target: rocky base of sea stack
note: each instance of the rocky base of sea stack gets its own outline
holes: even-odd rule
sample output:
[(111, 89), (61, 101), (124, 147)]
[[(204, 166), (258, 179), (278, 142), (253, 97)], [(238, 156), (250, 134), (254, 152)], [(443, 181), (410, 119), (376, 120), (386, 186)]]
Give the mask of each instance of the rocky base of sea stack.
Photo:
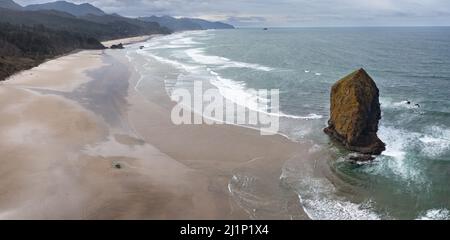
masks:
[[(331, 137), (335, 139), (340, 143), (348, 150), (360, 153), (364, 155), (380, 155), (384, 150), (385, 152), (385, 143), (383, 143), (376, 135), (370, 134), (373, 136), (366, 136), (364, 141), (360, 141), (360, 145), (353, 145), (349, 144), (346, 140), (333, 129), (330, 127), (324, 129), (324, 132)], [(366, 143), (368, 144), (363, 144)]]
[(374, 160), (375, 160), (375, 156), (368, 154), (355, 153), (351, 153), (346, 156), (346, 159), (351, 162), (357, 163), (361, 163), (370, 162)]

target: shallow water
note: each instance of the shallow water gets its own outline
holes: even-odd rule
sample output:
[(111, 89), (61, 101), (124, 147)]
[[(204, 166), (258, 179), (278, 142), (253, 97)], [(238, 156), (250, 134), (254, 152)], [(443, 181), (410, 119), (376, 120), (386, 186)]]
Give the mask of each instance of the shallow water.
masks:
[[(310, 151), (317, 159), (315, 164), (292, 160), (286, 162), (280, 180), (299, 195), (299, 200), (310, 217), (316, 219), (449, 219), (450, 199), (450, 96), (450, 28), (310, 28), (306, 29), (272, 29), (268, 31), (257, 29), (222, 30), (188, 32), (155, 38), (145, 43), (142, 51), (136, 46), (129, 49), (129, 58), (136, 54), (170, 65), (174, 70), (170, 75), (160, 76), (164, 79), (169, 95), (173, 89), (181, 87), (191, 88), (194, 81), (202, 81), (206, 86), (218, 88), (221, 94), (230, 99), (251, 98), (256, 89), (280, 89), (281, 133), (296, 141), (312, 141), (316, 146)], [(345, 161), (343, 157), (348, 153), (333, 144), (321, 131), (328, 119), (329, 105), (329, 91), (333, 83), (359, 67), (364, 67), (374, 79), (380, 89), (383, 116), (379, 133), (381, 139), (387, 143), (387, 149), (374, 163), (359, 165)], [(241, 174), (233, 180), (239, 187), (244, 181), (250, 190), (253, 184), (247, 184), (251, 176)], [(252, 103), (247, 102), (246, 107), (258, 111)], [(237, 195), (237, 202), (244, 200)], [(406, 104), (405, 100), (412, 101), (411, 105)], [(141, 71), (145, 77), (145, 66)]]

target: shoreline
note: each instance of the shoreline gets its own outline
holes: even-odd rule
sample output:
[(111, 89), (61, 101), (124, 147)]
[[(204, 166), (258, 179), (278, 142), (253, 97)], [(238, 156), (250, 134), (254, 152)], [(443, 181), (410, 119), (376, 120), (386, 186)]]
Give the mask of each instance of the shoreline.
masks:
[[(85, 51), (103, 51), (101, 50), (91, 50), (81, 49), (77, 49), (68, 53), (52, 57), (44, 60), (40, 63), (37, 65), (28, 69), (21, 70), (14, 73), (10, 75), (3, 79), (0, 79), (0, 84), (2, 84), (7, 81), (8, 81), (12, 78), (16, 78), (17, 75), (21, 76), (20, 75), (24, 72), (29, 71), (35, 68), (37, 68), (46, 63), (54, 60), (69, 56)], [(128, 45), (141, 42), (145, 42), (153, 37), (158, 36), (158, 34), (155, 34), (151, 35), (145, 35), (133, 37), (114, 39), (101, 42), (107, 49), (111, 47), (111, 45), (122, 43), (124, 46)]]
[[(255, 218), (284, 219), (280, 215), (264, 212), (264, 206), (261, 207), (262, 214), (250, 211), (247, 200), (230, 192), (230, 185), (234, 176), (242, 171), (264, 176), (263, 182), (257, 183), (265, 188), (260, 194), (289, 193), (277, 184), (283, 162), (289, 159), (302, 156), (309, 148), (279, 136), (264, 137), (254, 130), (232, 125), (173, 126), (170, 119), (171, 102), (161, 82), (155, 81), (151, 83), (155, 88), (153, 100), (146, 99), (134, 89), (138, 76), (120, 50), (85, 51), (50, 61), (31, 70), (26, 71), (0, 86), (0, 97), (5, 103), (0, 109), (2, 116), (0, 134), (4, 140), (0, 142), (0, 153), (7, 156), (2, 162), (0, 190), (0, 219), (246, 219)], [(298, 203), (298, 196), (291, 195), (289, 202), (282, 202), (274, 197), (273, 204), (288, 208), (298, 219), (308, 219)], [(58, 206), (60, 211), (50, 210), (52, 206)], [(11, 183), (19, 185), (11, 189)]]
[(121, 42), (124, 46), (136, 43), (145, 42), (150, 39), (156, 36), (158, 36), (158, 34), (153, 34), (155, 35), (146, 35), (133, 37), (116, 39), (112, 40), (109, 40), (101, 42), (105, 47), (109, 48), (113, 45), (120, 44)]

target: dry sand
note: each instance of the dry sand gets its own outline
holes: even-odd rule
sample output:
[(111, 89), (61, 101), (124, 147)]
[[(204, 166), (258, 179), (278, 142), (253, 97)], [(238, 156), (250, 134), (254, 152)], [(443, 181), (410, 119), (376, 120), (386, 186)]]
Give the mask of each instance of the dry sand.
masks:
[(25, 88), (36, 88), (51, 89), (59, 91), (71, 92), (90, 79), (86, 75), (86, 71), (100, 67), (103, 65), (101, 56), (103, 53), (102, 49), (97, 51), (82, 51), (50, 60), (30, 70), (20, 72), (7, 79), (3, 84), (14, 84), (14, 86), (21, 86)]
[(0, 86), (0, 165), (0, 219), (248, 219), (256, 216), (229, 192), (228, 185), (236, 169), (244, 170), (252, 163), (250, 171), (257, 171), (264, 179), (263, 194), (274, 196), (272, 203), (265, 204), (274, 212), (258, 215), (267, 218), (283, 219), (288, 215), (295, 218), (306, 218), (299, 205), (297, 196), (292, 194), (281, 201), (274, 197), (280, 189), (278, 182), (283, 161), (303, 155), (308, 147), (290, 141), (281, 136), (261, 136), (257, 131), (229, 125), (210, 126), (206, 125), (174, 126), (170, 119), (170, 111), (173, 104), (165, 93), (163, 83), (154, 81), (154, 96), (145, 99), (133, 89), (138, 76), (127, 64), (127, 60), (120, 51), (107, 50), (103, 51), (84, 51), (50, 61), (38, 67), (14, 76)]

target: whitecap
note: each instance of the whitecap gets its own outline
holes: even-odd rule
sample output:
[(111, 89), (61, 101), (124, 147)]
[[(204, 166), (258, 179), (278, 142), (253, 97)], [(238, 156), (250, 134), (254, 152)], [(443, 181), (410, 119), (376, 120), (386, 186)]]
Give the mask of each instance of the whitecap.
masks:
[(264, 99), (258, 96), (258, 92), (254, 89), (246, 88), (246, 84), (243, 82), (239, 82), (234, 80), (221, 77), (218, 73), (208, 68), (209, 72), (213, 77), (210, 81), (211, 84), (218, 88), (221, 95), (225, 98), (241, 106), (243, 106), (253, 111), (261, 112), (270, 116), (281, 117), (296, 119), (311, 120), (322, 119), (324, 116), (313, 113), (311, 113), (305, 116), (298, 116), (294, 115), (286, 114), (280, 111), (276, 112), (268, 112), (267, 109), (262, 109), (262, 105), (269, 103), (269, 99)]
[(427, 211), (418, 217), (416, 220), (450, 220), (450, 211), (447, 209), (432, 209)]
[(195, 41), (190, 37), (184, 37), (182, 38), (176, 39), (170, 42), (170, 44), (174, 45), (178, 45), (189, 46), (200, 44), (200, 43)]
[(301, 204), (303, 205), (305, 211), (310, 218), (314, 220), (379, 220), (381, 219), (376, 213), (372, 211), (369, 204), (357, 204), (347, 201), (343, 201), (333, 200), (324, 198), (322, 199), (311, 199), (301, 200)]
[[(416, 109), (420, 108), (416, 105), (417, 104), (410, 101), (392, 101), (392, 100), (384, 98), (380, 98), (380, 102), (383, 107), (383, 108), (396, 109)], [(407, 103), (409, 102), (409, 104)]]
[(154, 54), (148, 53), (150, 52), (138, 50), (137, 53), (153, 58), (158, 61), (162, 63), (173, 65), (179, 69), (184, 70), (190, 72), (198, 69), (198, 66), (195, 66), (182, 63), (181, 62), (172, 60), (158, 56)]
[(218, 56), (213, 56), (204, 54), (204, 49), (200, 48), (196, 48), (192, 49), (189, 49), (185, 51), (185, 52), (194, 62), (205, 65), (215, 65), (220, 68), (246, 68), (253, 69), (261, 71), (270, 71), (274, 70), (273, 68), (257, 64), (234, 61), (233, 61), (227, 58)]
[(311, 113), (305, 116), (301, 116), (295, 115), (287, 114), (280, 112), (281, 113), (277, 114), (279, 117), (283, 117), (288, 118), (297, 119), (312, 120), (323, 119), (323, 115), (320, 115), (315, 113)]
[[(322, 176), (316, 176), (314, 174), (316, 166), (298, 162), (292, 162), (288, 161), (284, 167), (280, 176), (280, 180), (293, 188), (296, 192), (301, 206), (310, 219), (317, 220), (378, 220), (382, 218), (376, 213), (373, 207), (373, 203), (370, 199), (360, 203), (352, 202), (341, 196), (336, 195), (338, 191), (334, 184)], [(316, 148), (311, 152), (320, 152), (320, 147)]]
[(450, 130), (445, 128), (436, 126), (433, 126), (426, 129), (427, 134), (418, 139), (423, 143), (421, 153), (429, 157), (437, 157), (442, 155), (446, 153), (450, 150)]
[(407, 148), (409, 144), (416, 136), (416, 134), (407, 132), (406, 131), (390, 127), (381, 126), (378, 134), (381, 140), (387, 144), (386, 149), (382, 154), (393, 158), (396, 160), (400, 161), (404, 160), (407, 152)]
[(245, 89), (245, 83), (232, 80), (221, 77), (217, 72), (210, 71), (211, 75), (215, 76), (209, 82), (216, 87), (219, 91), (222, 96), (232, 102), (246, 107), (251, 110), (256, 110), (256, 111), (260, 110), (258, 101), (267, 102), (267, 99), (262, 99), (257, 95), (257, 91), (253, 89)]
[(418, 163), (413, 159), (407, 158), (407, 154), (418, 140), (420, 134), (390, 127), (381, 126), (378, 133), (381, 140), (386, 143), (386, 150), (382, 154), (382, 156), (390, 158), (380, 162), (377, 166), (378, 173), (382, 175), (389, 174), (389, 171), (404, 180), (409, 181), (413, 181), (417, 183), (422, 183), (425, 181), (424, 176), (420, 167), (416, 166)]

